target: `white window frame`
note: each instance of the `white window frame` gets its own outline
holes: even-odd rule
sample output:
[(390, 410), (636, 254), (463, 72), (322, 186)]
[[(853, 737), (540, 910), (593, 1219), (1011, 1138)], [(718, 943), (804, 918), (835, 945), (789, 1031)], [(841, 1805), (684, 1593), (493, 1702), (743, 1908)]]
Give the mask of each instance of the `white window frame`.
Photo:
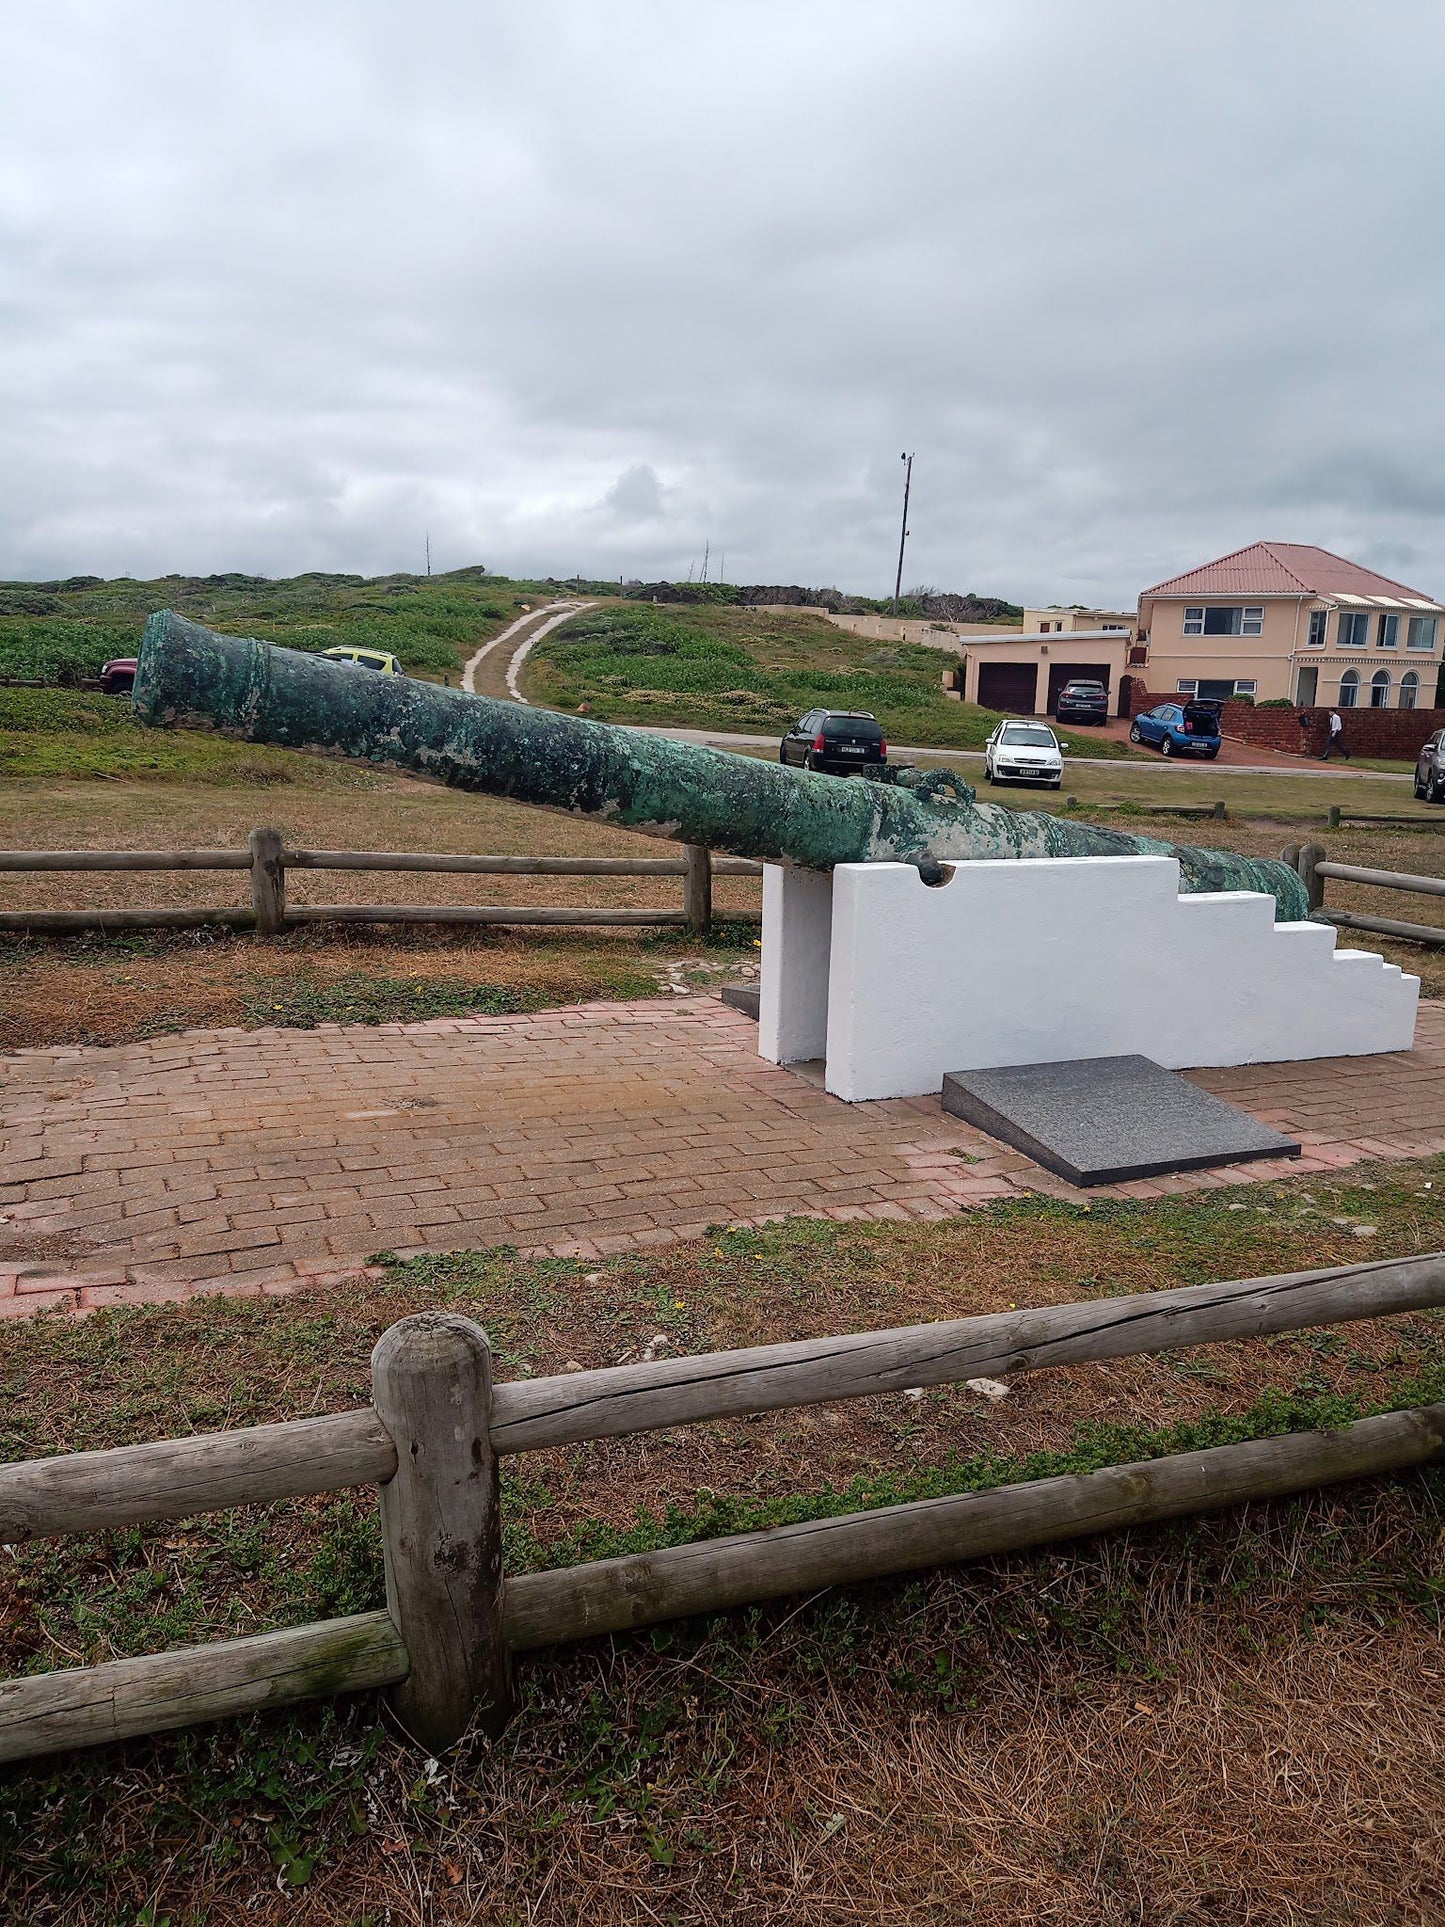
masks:
[(1255, 696), (1257, 692), (1257, 679), (1236, 679), (1234, 683), (1234, 695), (1239, 696)]
[(1329, 612), (1328, 609), (1317, 609), (1310, 612), (1307, 640), (1307, 646), (1321, 648), (1325, 646)]
[[(1367, 611), (1343, 610), (1339, 612), (1337, 627), (1337, 647), (1343, 649), (1361, 649), (1369, 646), (1369, 616)], [(1347, 634), (1352, 637), (1360, 628), (1363, 632), (1361, 641), (1347, 640)]]
[(1399, 614), (1391, 612), (1382, 612), (1379, 617), (1376, 645), (1380, 650), (1397, 650), (1399, 646)]
[(1402, 676), (1399, 689), (1398, 707), (1402, 710), (1413, 710), (1419, 707), (1418, 701), (1420, 686), (1420, 679), (1418, 671), (1408, 669)]
[(1179, 679), (1176, 683), (1176, 693), (1185, 696), (1197, 696), (1198, 686), (1198, 679)]
[(1205, 626), (1207, 614), (1216, 608), (1225, 609), (1240, 615), (1240, 626), (1238, 630), (1231, 629), (1219, 634), (1257, 637), (1262, 635), (1265, 613), (1264, 605), (1222, 605), (1189, 605), (1184, 610), (1183, 634), (1187, 636), (1203, 636), (1206, 632)]
[[(1369, 686), (1371, 708), (1388, 708), (1392, 684), (1390, 674), (1387, 669), (1382, 668), (1373, 673)], [(1376, 701), (1376, 691), (1382, 695), (1383, 700)]]
[(1359, 672), (1354, 669), (1347, 669), (1341, 675), (1338, 703), (1338, 707), (1342, 709), (1358, 707), (1358, 698), (1360, 686)]
[[(1439, 619), (1434, 616), (1411, 616), (1408, 621), (1406, 647), (1409, 651), (1432, 652), (1436, 645)], [(1417, 641), (1417, 636), (1424, 637)]]

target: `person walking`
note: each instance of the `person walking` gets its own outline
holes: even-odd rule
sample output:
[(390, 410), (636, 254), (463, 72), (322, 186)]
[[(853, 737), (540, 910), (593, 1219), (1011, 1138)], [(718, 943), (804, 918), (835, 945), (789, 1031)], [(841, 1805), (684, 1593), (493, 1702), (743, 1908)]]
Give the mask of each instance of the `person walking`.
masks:
[(1350, 753), (1343, 737), (1343, 722), (1337, 709), (1330, 712), (1328, 738), (1320, 760), (1327, 760), (1332, 752), (1337, 752), (1347, 760), (1351, 760)]

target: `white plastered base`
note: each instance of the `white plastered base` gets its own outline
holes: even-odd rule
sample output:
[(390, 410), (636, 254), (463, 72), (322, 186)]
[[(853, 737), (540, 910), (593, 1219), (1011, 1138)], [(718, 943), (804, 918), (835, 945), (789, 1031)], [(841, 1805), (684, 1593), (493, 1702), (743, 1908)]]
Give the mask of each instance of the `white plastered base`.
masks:
[(841, 865), (828, 875), (769, 866), (765, 872), (759, 1052), (782, 1064), (825, 1056), (827, 1090), (852, 1101), (935, 1093), (949, 1071), (1137, 1052), (1175, 1069), (1389, 1052), (1412, 1046), (1420, 981), (1371, 953), (1335, 947), (1335, 931), (1315, 923), (1277, 924), (1271, 897), (1247, 892), (1180, 895), (1178, 863), (1165, 856), (980, 861), (958, 864), (946, 884), (927, 887), (910, 864)]

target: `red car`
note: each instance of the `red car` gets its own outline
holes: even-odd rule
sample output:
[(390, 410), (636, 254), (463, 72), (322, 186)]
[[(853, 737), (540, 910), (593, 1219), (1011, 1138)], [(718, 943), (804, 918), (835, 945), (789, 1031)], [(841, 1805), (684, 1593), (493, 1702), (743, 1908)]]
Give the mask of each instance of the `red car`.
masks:
[(100, 676), (101, 693), (114, 695), (129, 694), (132, 690), (138, 666), (138, 658), (125, 658), (109, 661), (103, 666)]

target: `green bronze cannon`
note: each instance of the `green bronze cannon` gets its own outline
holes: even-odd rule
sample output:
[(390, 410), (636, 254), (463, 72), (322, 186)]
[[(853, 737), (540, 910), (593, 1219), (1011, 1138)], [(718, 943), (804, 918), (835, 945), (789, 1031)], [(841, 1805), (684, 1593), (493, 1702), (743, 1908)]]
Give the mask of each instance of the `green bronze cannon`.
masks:
[(1186, 892), (1252, 891), (1274, 896), (1280, 920), (1302, 921), (1309, 912), (1301, 879), (1283, 863), (1169, 844), (1042, 813), (1017, 812), (976, 800), (969, 785), (951, 772), (894, 771), (892, 783), (802, 773), (770, 762), (411, 680), (385, 676), (292, 649), (221, 635), (170, 612), (158, 612), (147, 623), (132, 700), (139, 719), (153, 725), (207, 725), (251, 741), (390, 764), (460, 788), (610, 821), (621, 828), (747, 857), (817, 869), (868, 861), (909, 862), (935, 877), (944, 865), (982, 859), (1160, 854), (1178, 857)]

